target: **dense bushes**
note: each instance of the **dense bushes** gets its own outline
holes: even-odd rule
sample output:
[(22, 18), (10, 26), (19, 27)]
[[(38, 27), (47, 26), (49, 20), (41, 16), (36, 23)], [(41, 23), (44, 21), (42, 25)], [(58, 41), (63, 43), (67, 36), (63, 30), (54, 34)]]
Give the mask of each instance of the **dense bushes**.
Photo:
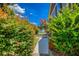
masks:
[[(0, 55), (7, 55), (5, 56), (10, 55), (14, 56), (17, 55), (19, 56), (22, 55), (20, 56), (24, 55), (22, 56), (26, 55), (27, 56), (32, 55), (33, 50), (35, 45), (35, 39), (36, 41), (35, 34), (36, 36), (36, 31), (38, 31), (38, 29), (35, 25), (34, 27), (32, 23), (32, 26), (27, 20), (21, 19), (18, 17), (14, 15), (13, 11), (11, 11), (9, 12), (10, 9), (8, 9), (2, 8), (4, 9), (0, 9), (3, 13), (1, 14), (0, 15), (3, 16), (3, 14), (7, 14), (8, 15), (4, 17), (0, 17)], [(7, 9), (7, 13), (6, 11)]]
[(4, 19), (0, 19), (0, 55), (31, 55), (33, 50), (34, 34), (33, 36), (32, 32), (28, 27), (28, 26), (23, 24), (16, 21), (16, 18), (11, 17), (13, 18), (8, 17), (10, 18)]
[(53, 19), (49, 21), (51, 22), (48, 23), (48, 30), (50, 34), (49, 37), (50, 42), (52, 42), (52, 47), (54, 44), (54, 48), (58, 51), (62, 52), (67, 55), (79, 55), (79, 7), (75, 4), (73, 4), (73, 9), (69, 9), (68, 7), (63, 9), (61, 13), (60, 11), (57, 16), (50, 19)]

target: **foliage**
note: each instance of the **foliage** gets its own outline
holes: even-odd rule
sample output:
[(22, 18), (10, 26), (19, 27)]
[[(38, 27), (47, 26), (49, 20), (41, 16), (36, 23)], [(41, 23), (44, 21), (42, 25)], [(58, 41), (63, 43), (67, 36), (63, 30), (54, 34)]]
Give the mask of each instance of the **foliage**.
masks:
[(7, 4), (3, 4), (2, 10), (10, 16), (14, 16), (15, 15), (13, 11), (13, 10), (10, 9)]
[(2, 9), (0, 7), (0, 18), (4, 18), (8, 15), (5, 13), (4, 13)]
[(0, 55), (31, 55), (33, 50), (33, 46), (34, 36), (32, 33), (32, 32), (28, 27), (28, 26), (17, 22), (16, 19), (17, 18), (15, 18), (11, 17), (13, 18), (1, 19), (0, 20)]
[(48, 24), (48, 30), (50, 34), (49, 37), (50, 41), (52, 42), (55, 47), (54, 48), (61, 52), (65, 53), (63, 54), (72, 55), (79, 55), (79, 7), (75, 4), (73, 4), (73, 9), (71, 9), (67, 7), (62, 10), (62, 14), (60, 11), (56, 17), (52, 17), (52, 21), (51, 19), (50, 22)]
[(41, 19), (40, 21), (41, 25), (41, 29), (46, 29), (47, 26), (46, 21), (45, 19)]
[(27, 20), (21, 19), (17, 16), (16, 17), (12, 11), (9, 13), (10, 8), (9, 10), (7, 6), (6, 10), (3, 6), (2, 9), (0, 9), (2, 12), (1, 16), (4, 14), (7, 14), (7, 16), (3, 17), (0, 17), (0, 55), (5, 55), (5, 56), (9, 55), (12, 56), (10, 55), (15, 56), (15, 55), (18, 56), (26, 56), (24, 55), (28, 56), (32, 55), (33, 50), (35, 45), (35, 43), (34, 43), (36, 39), (35, 37), (36, 33), (36, 29), (37, 31), (38, 29), (35, 25), (34, 27), (32, 23), (32, 26)]

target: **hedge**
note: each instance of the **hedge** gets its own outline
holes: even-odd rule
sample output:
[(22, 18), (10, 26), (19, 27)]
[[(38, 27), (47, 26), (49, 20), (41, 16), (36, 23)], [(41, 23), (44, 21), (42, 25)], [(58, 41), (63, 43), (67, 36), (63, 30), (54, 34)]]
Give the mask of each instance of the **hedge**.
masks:
[(71, 9), (67, 7), (61, 10), (61, 13), (60, 11), (56, 17), (52, 17), (49, 23), (48, 24), (48, 30), (50, 34), (49, 35), (49, 45), (51, 41), (52, 43), (52, 45), (55, 50), (61, 52), (66, 55), (79, 55), (79, 9), (78, 5), (74, 4), (73, 3), (73, 8)]
[(5, 56), (10, 55), (19, 55), (17, 56), (24, 55), (28, 55), (26, 56), (32, 55), (33, 49), (34, 41), (35, 37), (34, 39), (34, 34), (33, 34), (31, 29), (29, 29), (29, 26), (24, 24), (23, 22), (22, 24), (22, 20), (17, 20), (17, 18), (15, 17), (9, 17), (5, 18), (0, 18), (0, 55), (7, 55)]

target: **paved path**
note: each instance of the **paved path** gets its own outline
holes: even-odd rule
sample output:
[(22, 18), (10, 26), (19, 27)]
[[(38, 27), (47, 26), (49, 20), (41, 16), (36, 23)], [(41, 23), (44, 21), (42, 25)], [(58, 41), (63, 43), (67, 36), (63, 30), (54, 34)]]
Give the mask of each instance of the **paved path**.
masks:
[(43, 36), (39, 42), (39, 49), (40, 55), (48, 55), (49, 54), (48, 49), (49, 51), (48, 46), (48, 38), (46, 37), (44, 38)]
[(39, 39), (36, 45), (35, 49), (33, 53), (34, 56), (46, 55), (50, 54), (49, 53), (48, 49), (49, 51), (48, 46), (48, 39), (42, 36), (39, 36)]

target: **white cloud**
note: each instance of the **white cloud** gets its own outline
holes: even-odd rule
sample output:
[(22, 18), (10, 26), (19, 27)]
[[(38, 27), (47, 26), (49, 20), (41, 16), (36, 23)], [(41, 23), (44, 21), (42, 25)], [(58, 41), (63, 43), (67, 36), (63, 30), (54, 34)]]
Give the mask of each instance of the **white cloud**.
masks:
[(21, 17), (19, 18), (23, 18), (25, 17), (19, 14), (17, 14), (15, 15)]
[(25, 9), (20, 7), (18, 4), (14, 4), (13, 7), (15, 10), (17, 12), (22, 14), (25, 13)]
[(32, 24), (37, 25), (37, 23), (33, 22), (32, 23)]
[(17, 16), (21, 17), (21, 18), (25, 17), (21, 15), (25, 13), (25, 9), (20, 7), (18, 4), (13, 4), (15, 5), (9, 5), (9, 8), (11, 8)]
[(31, 16), (33, 13), (30, 13)]
[(14, 12), (21, 14), (25, 13), (25, 9), (20, 7), (18, 4), (16, 4), (8, 6), (12, 9), (13, 9)]

